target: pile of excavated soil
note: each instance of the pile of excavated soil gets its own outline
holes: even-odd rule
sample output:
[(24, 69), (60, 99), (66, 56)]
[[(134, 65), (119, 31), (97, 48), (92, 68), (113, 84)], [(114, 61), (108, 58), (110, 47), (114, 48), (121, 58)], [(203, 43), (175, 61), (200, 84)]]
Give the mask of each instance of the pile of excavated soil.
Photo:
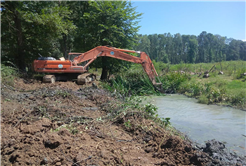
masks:
[(185, 165), (244, 165), (241, 158), (232, 162), (223, 160), (215, 156), (209, 145), (201, 149), (192, 147), (190, 142), (182, 140), (180, 137), (173, 134), (158, 125), (151, 120), (145, 118), (141, 112), (121, 114), (112, 118), (109, 105), (115, 104), (117, 100), (110, 93), (105, 90), (94, 87), (83, 87), (71, 82), (58, 82), (54, 84), (46, 84), (33, 80), (29, 80), (17, 79), (14, 87), (9, 86), (2, 83), (1, 92), (1, 165), (72, 165), (76, 166), (83, 165)]

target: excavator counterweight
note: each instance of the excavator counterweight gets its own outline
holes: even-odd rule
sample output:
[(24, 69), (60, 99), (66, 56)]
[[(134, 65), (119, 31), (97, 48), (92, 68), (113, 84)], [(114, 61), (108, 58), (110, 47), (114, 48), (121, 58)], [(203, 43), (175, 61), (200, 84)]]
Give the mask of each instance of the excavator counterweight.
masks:
[[(116, 48), (112, 47), (102, 46), (98, 46), (84, 53), (68, 53), (70, 58), (73, 54), (76, 57), (66, 60), (64, 58), (57, 60), (51, 57), (42, 57), (37, 60), (34, 60), (33, 67), (34, 67), (34, 71), (42, 73), (48, 73), (50, 74), (43, 77), (46, 82), (54, 82), (54, 80), (60, 80), (60, 78), (65, 79), (70, 76), (75, 75), (77, 76), (77, 84), (83, 84), (94, 80), (93, 79), (94, 75), (86, 74), (82, 74), (87, 72), (87, 67), (95, 60), (99, 57), (105, 56), (122, 60), (130, 62), (135, 63), (141, 64), (144, 70), (147, 74), (150, 80), (155, 87), (161, 87), (162, 84), (159, 80), (159, 83), (156, 82), (156, 76), (158, 79), (158, 75), (151, 60), (148, 55), (144, 52)], [(126, 53), (136, 53), (140, 54), (140, 57), (136, 57)], [(79, 64), (85, 64), (81, 66)], [(159, 89), (161, 88), (156, 88)]]

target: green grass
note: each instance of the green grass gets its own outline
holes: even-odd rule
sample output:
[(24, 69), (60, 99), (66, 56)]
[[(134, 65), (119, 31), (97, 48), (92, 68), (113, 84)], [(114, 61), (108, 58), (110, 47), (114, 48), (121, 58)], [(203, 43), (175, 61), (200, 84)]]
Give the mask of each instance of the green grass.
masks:
[(242, 80), (232, 80), (232, 81), (227, 83), (226, 86), (226, 88), (234, 90), (235, 89), (239, 89), (240, 90), (245, 88), (246, 90), (246, 83), (241, 81)]

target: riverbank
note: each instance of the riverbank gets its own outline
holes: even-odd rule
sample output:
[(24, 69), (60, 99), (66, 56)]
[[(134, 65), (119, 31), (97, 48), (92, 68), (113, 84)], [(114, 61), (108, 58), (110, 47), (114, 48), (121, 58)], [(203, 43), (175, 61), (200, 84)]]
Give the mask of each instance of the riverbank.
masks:
[[(230, 62), (223, 62), (221, 66), (228, 66), (224, 69), (223, 74), (219, 74), (218, 63), (198, 64), (180, 64), (174, 65), (166, 64), (158, 62), (153, 62), (159, 74), (159, 79), (162, 84), (162, 92), (169, 94), (173, 94), (178, 93), (186, 95), (186, 96), (198, 99), (198, 103), (213, 105), (211, 104), (215, 104), (229, 106), (239, 109), (246, 110), (246, 75), (242, 75), (246, 70), (245, 66), (246, 62), (242, 61), (235, 61)], [(109, 83), (103, 86), (112, 92), (116, 90), (123, 96), (136, 95), (144, 96), (147, 95), (163, 95), (155, 89), (145, 73), (142, 71), (141, 66), (133, 64), (132, 67), (125, 72), (123, 71), (117, 74), (115, 74), (113, 78), (109, 80)], [(208, 77), (203, 77), (204, 75), (212, 66), (214, 67), (212, 71), (210, 71)], [(199, 70), (201, 72), (197, 72), (200, 65)], [(235, 66), (232, 69), (231, 66)]]
[[(191, 143), (180, 138), (180, 136), (167, 130), (164, 123), (157, 122), (155, 118), (146, 113), (142, 108), (123, 102), (121, 98), (117, 98), (106, 90), (90, 85), (83, 87), (77, 85), (73, 82), (58, 82), (54, 84), (44, 84), (35, 80), (14, 78), (12, 85), (8, 85), (2, 82), (1, 91), (1, 147), (2, 153), (1, 165), (63, 165), (151, 165), (221, 165), (225, 162), (231, 164), (235, 163), (231, 161), (221, 161), (219, 158), (215, 159), (207, 153), (193, 147)], [(239, 157), (237, 163), (243, 165), (244, 160)]]

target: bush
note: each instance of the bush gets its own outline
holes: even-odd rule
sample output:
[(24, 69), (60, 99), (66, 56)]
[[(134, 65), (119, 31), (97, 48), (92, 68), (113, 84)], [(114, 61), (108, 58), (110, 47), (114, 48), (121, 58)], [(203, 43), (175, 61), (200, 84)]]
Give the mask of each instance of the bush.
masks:
[(116, 73), (114, 78), (109, 80), (108, 83), (104, 84), (103, 83), (103, 87), (111, 91), (112, 92), (116, 91), (115, 90), (124, 97), (130, 96), (133, 95), (149, 95), (153, 94), (158, 95), (160, 94), (160, 92), (156, 91), (154, 87), (146, 74), (142, 69), (131, 69), (126, 72)]
[(153, 116), (154, 115), (157, 113), (157, 109), (158, 109), (155, 105), (151, 104), (147, 104), (143, 107), (145, 108), (145, 112), (148, 113), (148, 114)]
[(162, 86), (166, 93), (175, 93), (180, 89), (180, 85), (187, 80), (188, 80), (188, 76), (184, 74), (176, 73), (173, 72), (160, 78), (162, 83), (164, 84)]
[(207, 104), (209, 103), (209, 99), (204, 95), (201, 95), (198, 100), (198, 103)]
[(15, 67), (7, 66), (3, 64), (1, 64), (1, 79), (2, 83), (6, 83), (5, 84), (13, 86), (14, 84), (14, 78), (19, 75), (18, 69)]
[(179, 92), (182, 93), (187, 93), (185, 94), (189, 93), (189, 96), (194, 96), (192, 97), (200, 96), (206, 88), (205, 87), (203, 84), (194, 82), (187, 82), (183, 83), (180, 87), (180, 88)]
[(230, 99), (232, 104), (235, 105), (241, 105), (242, 106), (246, 104), (246, 91), (241, 91), (240, 93), (232, 96), (231, 97)]
[(245, 76), (241, 75), (246, 72), (246, 69), (244, 68), (240, 69), (238, 69), (235, 74), (235, 78), (238, 79), (242, 78)]

